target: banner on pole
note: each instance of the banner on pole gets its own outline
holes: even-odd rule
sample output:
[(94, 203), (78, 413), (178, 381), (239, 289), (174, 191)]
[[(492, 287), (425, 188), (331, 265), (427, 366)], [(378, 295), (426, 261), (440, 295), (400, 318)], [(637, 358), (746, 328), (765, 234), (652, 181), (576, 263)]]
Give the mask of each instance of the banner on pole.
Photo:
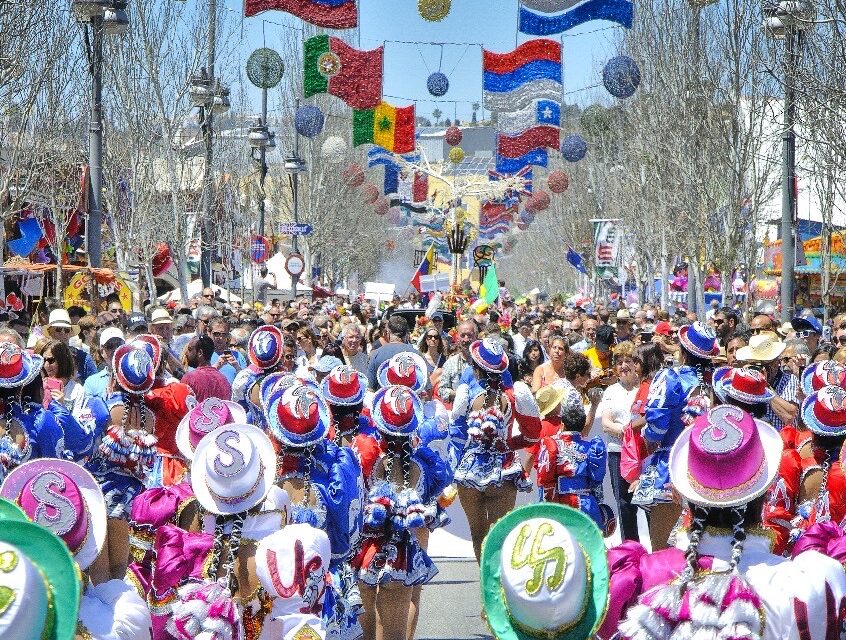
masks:
[(591, 220), (594, 227), (594, 266), (596, 277), (603, 279), (618, 279), (621, 253), (621, 240), (622, 234), (617, 220)]

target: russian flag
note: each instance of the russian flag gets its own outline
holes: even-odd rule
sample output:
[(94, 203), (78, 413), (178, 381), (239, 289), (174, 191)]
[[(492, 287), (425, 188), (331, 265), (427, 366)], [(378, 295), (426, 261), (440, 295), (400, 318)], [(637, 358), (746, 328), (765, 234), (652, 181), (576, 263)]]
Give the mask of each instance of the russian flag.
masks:
[(562, 2), (563, 7), (569, 7), (561, 13), (550, 15), (544, 15), (521, 6), (519, 14), (519, 31), (528, 35), (542, 36), (560, 33), (592, 20), (607, 20), (621, 25), (627, 28), (631, 28), (633, 19), (634, 7), (632, 0), (586, 0), (580, 3)]
[(501, 54), (483, 50), (483, 85), (486, 108), (493, 111), (515, 111), (523, 108), (536, 99), (560, 99), (562, 80), (561, 43), (546, 39), (535, 39), (522, 44), (513, 51)]
[(433, 241), (416, 271), (410, 283), (419, 293), (423, 293), (421, 289), (421, 284), (420, 280), (421, 276), (429, 275), (434, 264), (435, 256), (435, 245)]
[(516, 173), (527, 166), (532, 165), (546, 167), (548, 163), (548, 154), (546, 149), (541, 148), (532, 151), (518, 158), (506, 158), (499, 156), (496, 157), (496, 171), (503, 173)]

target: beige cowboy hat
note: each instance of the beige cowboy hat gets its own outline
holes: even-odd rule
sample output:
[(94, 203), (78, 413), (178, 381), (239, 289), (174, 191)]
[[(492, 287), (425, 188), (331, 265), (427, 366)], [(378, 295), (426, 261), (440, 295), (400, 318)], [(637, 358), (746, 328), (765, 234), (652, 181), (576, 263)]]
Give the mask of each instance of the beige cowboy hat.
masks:
[(763, 332), (757, 335), (751, 336), (748, 345), (737, 350), (736, 355), (736, 360), (744, 362), (769, 362), (774, 360), (779, 357), (786, 348), (786, 344), (778, 339), (778, 336), (773, 332)]
[(167, 324), (172, 324), (173, 320), (167, 309), (162, 308), (158, 308), (153, 310), (150, 321), (150, 325)]
[(535, 395), (536, 400), (541, 418), (545, 417), (559, 405), (566, 395), (566, 389), (560, 385), (549, 385), (538, 390)]
[(788, 337), (796, 332), (789, 321), (781, 324), (776, 330), (782, 337)]

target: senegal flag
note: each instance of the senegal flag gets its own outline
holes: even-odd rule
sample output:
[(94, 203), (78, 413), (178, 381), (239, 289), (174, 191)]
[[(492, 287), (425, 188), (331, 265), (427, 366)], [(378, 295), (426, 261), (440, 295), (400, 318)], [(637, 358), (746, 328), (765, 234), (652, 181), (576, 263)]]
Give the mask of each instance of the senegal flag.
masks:
[(412, 152), (415, 147), (415, 109), (414, 105), (399, 108), (382, 101), (373, 109), (353, 111), (353, 146), (368, 143), (372, 143), (389, 151), (400, 154)]
[(318, 93), (329, 93), (342, 99), (354, 109), (372, 109), (380, 103), (382, 92), (383, 60), (383, 47), (368, 51), (361, 51), (353, 48), (337, 37), (325, 35), (318, 35), (307, 40), (304, 45), (304, 96), (309, 97)]

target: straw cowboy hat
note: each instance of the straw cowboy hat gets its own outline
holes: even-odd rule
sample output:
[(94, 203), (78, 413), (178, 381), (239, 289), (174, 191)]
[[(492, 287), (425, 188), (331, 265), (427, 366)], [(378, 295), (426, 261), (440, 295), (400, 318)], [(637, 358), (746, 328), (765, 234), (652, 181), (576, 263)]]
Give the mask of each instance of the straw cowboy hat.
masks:
[(743, 362), (769, 362), (774, 360), (780, 356), (786, 348), (786, 344), (780, 341), (775, 333), (771, 332), (763, 332), (759, 334), (751, 336), (748, 345), (738, 349), (736, 353), (736, 360)]

